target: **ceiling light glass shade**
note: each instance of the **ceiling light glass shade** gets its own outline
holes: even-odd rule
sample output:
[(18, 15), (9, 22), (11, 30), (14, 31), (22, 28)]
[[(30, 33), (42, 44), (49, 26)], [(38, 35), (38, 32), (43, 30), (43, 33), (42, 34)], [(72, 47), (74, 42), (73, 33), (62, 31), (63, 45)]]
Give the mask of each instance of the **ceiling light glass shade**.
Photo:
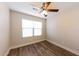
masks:
[(46, 10), (42, 10), (44, 11), (40, 14), (43, 16), (47, 15), (47, 11)]

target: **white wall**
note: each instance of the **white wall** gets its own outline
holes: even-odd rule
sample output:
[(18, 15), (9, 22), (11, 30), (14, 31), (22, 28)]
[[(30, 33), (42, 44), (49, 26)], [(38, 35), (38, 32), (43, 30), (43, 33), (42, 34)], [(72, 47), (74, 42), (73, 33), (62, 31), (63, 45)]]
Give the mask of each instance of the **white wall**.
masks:
[[(24, 45), (28, 43), (33, 42), (40, 40), (46, 39), (46, 29), (45, 31), (46, 27), (45, 24), (45, 20), (41, 18), (36, 17), (25, 14), (20, 13), (15, 11), (11, 11), (10, 16), (11, 14), (11, 46), (12, 48), (18, 46), (20, 46), (24, 44)], [(21, 28), (22, 24), (21, 20), (22, 22), (22, 17), (30, 20), (42, 21), (43, 23), (43, 35), (39, 37), (35, 37), (27, 38), (22, 38), (22, 26)]]
[(79, 55), (79, 8), (77, 6), (78, 6), (78, 5), (73, 8), (72, 6), (72, 8), (65, 11), (60, 9), (61, 10), (57, 13), (53, 13), (49, 12), (48, 14), (47, 25), (48, 36), (48, 40), (53, 42), (54, 43), (55, 43), (60, 46), (75, 53)]
[(0, 3), (0, 55), (5, 55), (7, 52), (9, 48), (9, 10), (7, 6), (6, 7), (5, 3)]

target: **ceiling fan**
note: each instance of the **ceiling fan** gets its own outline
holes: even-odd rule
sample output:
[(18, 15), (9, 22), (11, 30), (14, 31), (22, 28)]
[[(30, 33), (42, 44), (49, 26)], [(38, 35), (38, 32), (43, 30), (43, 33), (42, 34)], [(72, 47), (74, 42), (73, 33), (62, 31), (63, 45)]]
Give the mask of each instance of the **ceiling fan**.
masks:
[(45, 13), (43, 13), (45, 17), (47, 16), (47, 12), (58, 12), (60, 10), (56, 8), (52, 8), (51, 6), (52, 6), (51, 2), (44, 2), (42, 5), (41, 9), (43, 10), (41, 11)]
[(47, 16), (47, 12), (58, 12), (60, 10), (58, 9), (57, 8), (54, 4), (53, 2), (38, 2), (40, 3), (35, 2), (31, 4), (33, 5), (31, 6), (36, 6), (37, 8), (34, 7), (33, 10), (38, 11), (40, 9), (39, 13), (43, 16), (46, 17)]

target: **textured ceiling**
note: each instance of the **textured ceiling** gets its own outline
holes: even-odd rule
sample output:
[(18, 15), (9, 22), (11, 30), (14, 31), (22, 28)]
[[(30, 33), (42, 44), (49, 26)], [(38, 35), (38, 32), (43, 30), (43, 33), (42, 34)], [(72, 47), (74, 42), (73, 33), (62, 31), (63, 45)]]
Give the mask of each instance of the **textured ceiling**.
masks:
[(43, 3), (44, 2), (29, 2), (31, 3), (27, 3), (29, 4), (36, 7), (41, 8)]
[(45, 18), (45, 17), (40, 14), (41, 8), (40, 10), (41, 4), (42, 3), (38, 3), (28, 2), (9, 2), (11, 3), (7, 3), (8, 7), (12, 10), (13, 10), (25, 13), (33, 15), (38, 17)]
[[(41, 11), (40, 7), (41, 9), (42, 5), (43, 2), (11, 2), (7, 3), (7, 4), (11, 10), (13, 10), (25, 13), (33, 15), (38, 17), (45, 18), (45, 17), (40, 14), (40, 9)], [(66, 10), (64, 11), (69, 10), (72, 8), (78, 7), (79, 6), (79, 2), (53, 2), (50, 4), (54, 5), (54, 7), (59, 9), (60, 10)]]

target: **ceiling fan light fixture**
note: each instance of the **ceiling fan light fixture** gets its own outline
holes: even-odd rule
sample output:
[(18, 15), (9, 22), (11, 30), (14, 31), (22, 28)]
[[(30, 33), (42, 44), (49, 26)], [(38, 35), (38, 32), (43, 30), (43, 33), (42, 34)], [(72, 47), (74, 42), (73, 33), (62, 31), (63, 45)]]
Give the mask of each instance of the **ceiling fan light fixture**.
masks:
[(41, 14), (41, 15), (46, 17), (47, 15), (47, 11), (45, 10), (43, 10)]

